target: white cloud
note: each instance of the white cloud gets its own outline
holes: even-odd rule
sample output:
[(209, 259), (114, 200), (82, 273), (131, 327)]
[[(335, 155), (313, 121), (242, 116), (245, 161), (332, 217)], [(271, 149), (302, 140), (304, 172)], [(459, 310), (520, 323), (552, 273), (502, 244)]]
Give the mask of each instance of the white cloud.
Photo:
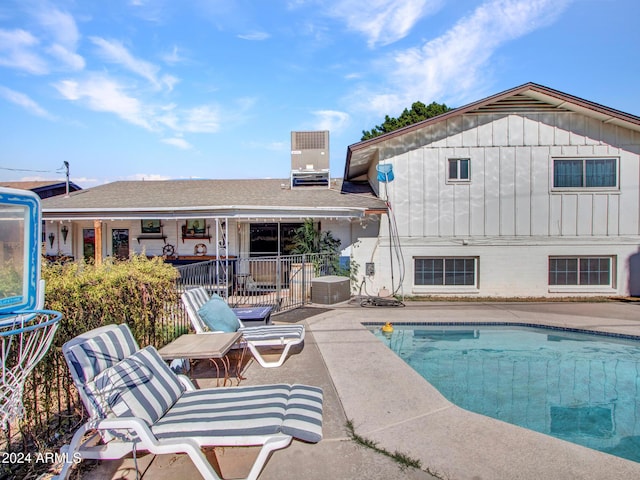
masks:
[(13, 103), (23, 108), (33, 115), (48, 119), (54, 119), (55, 117), (48, 112), (29, 97), (26, 95), (3, 86), (0, 86), (0, 96)]
[(80, 39), (80, 35), (73, 17), (69, 14), (51, 7), (38, 10), (36, 13), (36, 17), (41, 25), (48, 31), (54, 40), (53, 43), (60, 44), (68, 49), (75, 50)]
[(312, 112), (317, 118), (314, 128), (317, 130), (328, 130), (332, 132), (339, 132), (345, 128), (348, 125), (350, 118), (348, 113), (331, 110), (320, 110)]
[(170, 65), (175, 65), (181, 63), (185, 61), (185, 59), (181, 53), (176, 45), (174, 45), (172, 50), (162, 56), (162, 60), (166, 63)]
[(210, 106), (204, 105), (187, 110), (185, 115), (184, 122), (182, 126), (183, 131), (195, 133), (214, 133), (218, 131), (220, 126), (220, 116), (216, 108)]
[(162, 142), (176, 147), (185, 150), (191, 149), (192, 145), (182, 138), (178, 137), (175, 137), (171, 138), (165, 138), (161, 140)]
[(365, 35), (369, 47), (391, 44), (405, 37), (419, 20), (428, 13), (437, 10), (442, 0), (340, 0), (329, 11), (330, 15), (344, 20), (349, 28)]
[(95, 36), (89, 38), (99, 49), (101, 54), (106, 60), (119, 65), (149, 81), (153, 85), (157, 88), (165, 87), (170, 91), (178, 80), (174, 77), (170, 75), (165, 75), (159, 76), (159, 67), (147, 61), (136, 58), (126, 49), (122, 43), (116, 40), (108, 40)]
[(83, 70), (85, 66), (85, 61), (83, 57), (76, 53), (59, 44), (54, 44), (47, 49), (47, 52), (52, 56), (56, 58), (63, 63), (73, 70)]
[(39, 45), (39, 40), (29, 32), (21, 29), (9, 30), (0, 29), (0, 66), (18, 69), (36, 75), (41, 75), (49, 73), (49, 68), (45, 60), (37, 53), (33, 50)]
[(115, 81), (103, 75), (96, 74), (81, 80), (64, 80), (54, 85), (61, 95), (68, 100), (79, 102), (92, 110), (112, 113), (129, 122), (147, 129), (151, 130), (152, 126), (147, 119), (148, 115), (140, 101), (125, 92), (126, 88)]
[(236, 36), (241, 39), (255, 41), (262, 41), (268, 39), (271, 35), (265, 32), (250, 32), (252, 33), (244, 34), (240, 34)]
[(481, 5), (470, 15), (462, 19), (442, 36), (429, 41), (420, 47), (397, 52), (388, 62), (380, 67), (385, 71), (393, 72), (385, 92), (377, 91), (373, 93), (361, 90), (354, 96), (367, 98), (360, 106), (384, 115), (408, 106), (416, 100), (429, 101), (433, 100), (451, 102), (467, 101), (475, 90), (482, 90), (486, 76), (486, 68), (497, 49), (506, 43), (553, 22), (571, 0), (490, 0)]
[(50, 45), (45, 50), (47, 53), (56, 58), (56, 60), (72, 70), (82, 70), (85, 66), (85, 59), (76, 52), (80, 38), (80, 34), (73, 16), (52, 7), (46, 7), (35, 12), (35, 16), (38, 21), (52, 40)]
[(176, 132), (203, 133), (214, 133), (218, 131), (220, 127), (220, 120), (221, 116), (217, 107), (212, 105), (203, 105), (186, 109), (180, 109), (174, 104), (169, 104), (161, 108), (162, 112), (156, 116), (156, 121), (161, 124)]
[(169, 180), (173, 177), (157, 174), (150, 174), (138, 173), (136, 174), (130, 175), (124, 178), (125, 180), (138, 181), (156, 181)]

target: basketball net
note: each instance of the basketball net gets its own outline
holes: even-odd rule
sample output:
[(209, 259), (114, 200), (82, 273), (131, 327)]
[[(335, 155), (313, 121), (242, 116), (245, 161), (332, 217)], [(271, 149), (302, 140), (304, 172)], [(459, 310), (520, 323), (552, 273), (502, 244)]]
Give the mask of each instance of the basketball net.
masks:
[(24, 311), (17, 313), (0, 316), (0, 335), (2, 362), (0, 373), (0, 421), (5, 428), (9, 423), (23, 416), (24, 410), (22, 399), (26, 378), (36, 365), (47, 352), (57, 328), (61, 316), (59, 312), (47, 310)]

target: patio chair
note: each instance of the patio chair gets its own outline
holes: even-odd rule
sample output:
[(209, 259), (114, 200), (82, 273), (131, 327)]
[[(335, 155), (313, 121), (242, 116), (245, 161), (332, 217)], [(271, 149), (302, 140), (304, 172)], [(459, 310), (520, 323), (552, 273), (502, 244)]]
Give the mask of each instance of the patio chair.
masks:
[[(153, 346), (139, 349), (127, 325), (109, 325), (92, 330), (73, 339), (63, 346), (63, 353), (78, 391), (90, 418), (74, 435), (70, 444), (61, 450), (66, 462), (58, 478), (65, 479), (72, 464), (81, 459), (119, 459), (128, 454), (143, 450), (156, 454), (187, 453), (205, 480), (221, 479), (202, 451), (202, 447), (262, 446), (247, 478), (256, 479), (272, 452), (287, 447), (293, 438), (313, 443), (322, 439), (322, 389), (313, 386), (278, 384), (241, 387), (196, 389), (188, 378), (171, 371)], [(102, 441), (97, 445), (91, 441), (98, 433)]]
[[(294, 346), (300, 344), (304, 341), (305, 329), (303, 325), (279, 325), (245, 326), (223, 299), (215, 294), (210, 296), (203, 287), (197, 287), (185, 291), (181, 296), (182, 301), (185, 306), (187, 313), (196, 333), (209, 333), (238, 331), (242, 332), (244, 341), (258, 363), (267, 369), (281, 366), (284, 362), (290, 349)], [(273, 361), (268, 361), (264, 358), (258, 348), (272, 348), (283, 349), (277, 360)]]

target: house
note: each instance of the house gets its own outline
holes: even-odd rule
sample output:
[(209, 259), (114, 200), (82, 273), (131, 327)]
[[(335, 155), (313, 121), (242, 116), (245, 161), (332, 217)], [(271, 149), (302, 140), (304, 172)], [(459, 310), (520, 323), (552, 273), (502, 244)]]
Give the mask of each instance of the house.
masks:
[(380, 199), (388, 200), (390, 220), (383, 219), (378, 238), (360, 238), (353, 254), (355, 261), (366, 266), (365, 285), (370, 293), (383, 289), (410, 295), (435, 295), (492, 297), (617, 296), (640, 295), (640, 118), (530, 82), (410, 126), (348, 147), (343, 181), (368, 184)]
[[(323, 185), (307, 184), (292, 187), (290, 179), (265, 179), (261, 180), (181, 180), (159, 181), (119, 181), (71, 193), (67, 196), (50, 198), (42, 202), (47, 238), (53, 238), (45, 246), (48, 255), (90, 259), (107, 256), (126, 257), (133, 253), (167, 257), (168, 261), (178, 264), (214, 259), (241, 258), (290, 254), (290, 241), (295, 231), (305, 219), (312, 218), (319, 230), (332, 232), (333, 236), (341, 241), (344, 256), (348, 256), (353, 239), (367, 235), (366, 224), (379, 222), (380, 214), (386, 211), (385, 204), (371, 193), (370, 188), (334, 180)], [(373, 227), (368, 234), (375, 235)]]
[(67, 188), (70, 193), (82, 189), (78, 185), (72, 182), (64, 182), (53, 180), (49, 180), (47, 181), (18, 181), (0, 182), (0, 187), (12, 188), (32, 191), (38, 195), (42, 199), (48, 198), (54, 196), (63, 195), (67, 193)]

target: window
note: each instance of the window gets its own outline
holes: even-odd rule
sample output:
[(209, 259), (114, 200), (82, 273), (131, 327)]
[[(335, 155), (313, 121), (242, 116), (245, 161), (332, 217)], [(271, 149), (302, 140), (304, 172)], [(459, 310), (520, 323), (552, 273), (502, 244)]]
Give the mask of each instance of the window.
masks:
[(286, 255), (290, 254), (293, 247), (293, 239), (295, 235), (295, 231), (303, 224), (300, 223), (265, 223), (261, 224), (250, 224), (250, 256), (255, 257), (265, 256)]
[(114, 257), (120, 260), (124, 260), (129, 258), (129, 229), (112, 229), (112, 249)]
[(449, 169), (448, 170), (448, 181), (469, 181), (470, 177), (469, 172), (469, 167), (470, 159), (449, 159), (448, 162)]
[(88, 229), (83, 229), (83, 254), (85, 261), (89, 262), (93, 262), (95, 259), (95, 229), (92, 228)]
[(558, 286), (592, 285), (593, 286), (611, 286), (611, 257), (560, 257), (549, 259), (549, 285)]
[(580, 188), (617, 187), (617, 160), (612, 158), (607, 159), (554, 159), (554, 171), (553, 186), (557, 188)]
[(472, 258), (457, 258), (419, 258), (415, 259), (415, 276), (414, 281), (415, 285), (440, 285), (475, 286), (476, 283), (475, 278), (476, 259)]

